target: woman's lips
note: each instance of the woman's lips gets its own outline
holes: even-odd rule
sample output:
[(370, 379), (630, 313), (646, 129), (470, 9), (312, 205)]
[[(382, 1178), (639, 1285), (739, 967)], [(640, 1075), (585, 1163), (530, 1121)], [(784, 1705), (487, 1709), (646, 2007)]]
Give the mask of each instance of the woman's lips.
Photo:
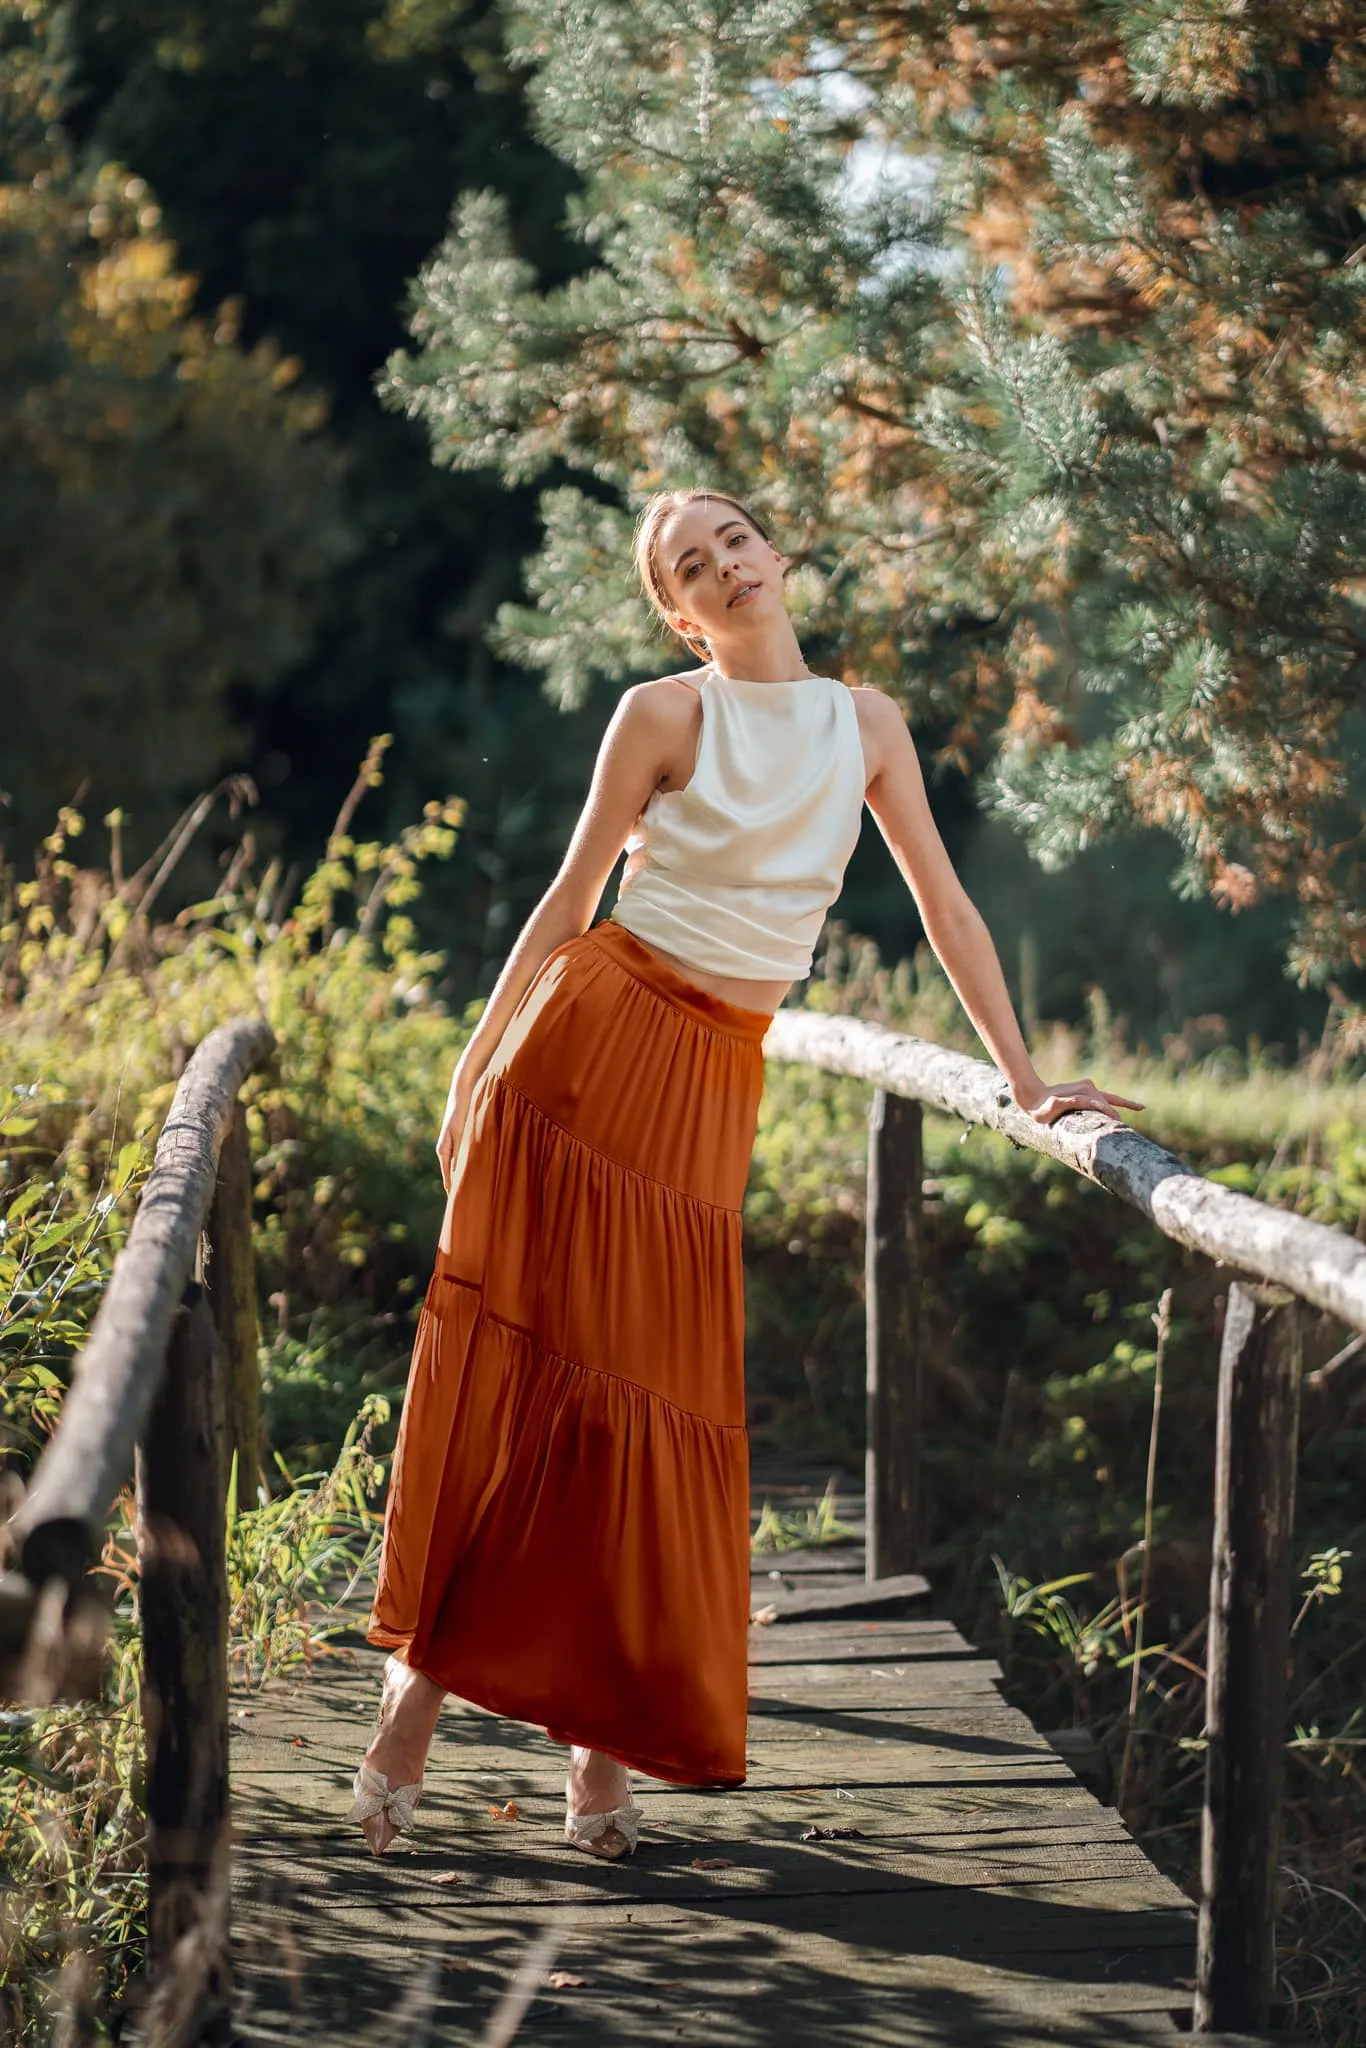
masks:
[(728, 609), (747, 601), (760, 587), (757, 583), (749, 583), (742, 586), (728, 602)]

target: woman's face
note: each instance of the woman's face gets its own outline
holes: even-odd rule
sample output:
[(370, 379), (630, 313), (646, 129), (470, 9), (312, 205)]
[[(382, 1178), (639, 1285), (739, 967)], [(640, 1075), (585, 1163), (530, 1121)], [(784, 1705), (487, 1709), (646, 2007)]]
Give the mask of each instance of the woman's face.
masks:
[(658, 534), (655, 557), (663, 590), (672, 608), (666, 614), (669, 626), (691, 638), (704, 637), (714, 647), (732, 637), (747, 638), (746, 627), (760, 625), (782, 609), (783, 558), (735, 507), (722, 500), (692, 500), (669, 515)]

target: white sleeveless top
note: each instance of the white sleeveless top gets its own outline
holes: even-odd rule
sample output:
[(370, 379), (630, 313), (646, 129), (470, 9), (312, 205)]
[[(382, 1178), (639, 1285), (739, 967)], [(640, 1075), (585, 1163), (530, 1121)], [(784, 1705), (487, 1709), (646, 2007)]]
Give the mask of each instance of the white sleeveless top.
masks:
[(856, 708), (849, 687), (831, 677), (809, 677), (776, 683), (722, 677), (710, 665), (697, 673), (703, 723), (693, 775), (683, 789), (653, 792), (626, 847), (628, 862), (610, 918), (703, 972), (743, 978), (792, 980), (807, 977), (827, 909), (837, 896), (861, 827), (866, 771)]

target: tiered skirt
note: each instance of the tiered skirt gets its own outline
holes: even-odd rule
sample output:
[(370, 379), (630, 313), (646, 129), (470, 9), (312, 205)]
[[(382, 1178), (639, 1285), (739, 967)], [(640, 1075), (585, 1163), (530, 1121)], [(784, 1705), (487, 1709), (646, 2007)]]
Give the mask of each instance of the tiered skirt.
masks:
[(382, 1557), (368, 1635), (459, 1697), (675, 1783), (733, 1785), (745, 1777), (746, 1645), (749, 1606), (749, 1478), (744, 1406), (741, 1208), (758, 1112), (768, 1014), (731, 1005), (688, 980), (622, 927), (607, 920), (555, 949), (531, 981), (475, 1091), (454, 1169), (436, 1265), (419, 1321), (386, 1506)]

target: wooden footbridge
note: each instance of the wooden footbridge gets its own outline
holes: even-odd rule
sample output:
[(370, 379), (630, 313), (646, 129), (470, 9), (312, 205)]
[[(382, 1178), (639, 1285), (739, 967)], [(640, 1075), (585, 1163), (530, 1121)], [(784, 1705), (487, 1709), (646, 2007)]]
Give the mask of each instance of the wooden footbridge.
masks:
[[(337, 1669), (242, 1700), (232, 1716), (235, 2019), (245, 2042), (386, 2044), (711, 2044), (711, 2048), (1027, 2047), (1174, 2043), (1194, 1989), (1196, 1912), (997, 1687), (998, 1668), (904, 1594), (866, 1610), (861, 1548), (757, 1557), (754, 1607), (794, 1606), (807, 1615), (752, 1627), (748, 1783), (739, 1791), (703, 1793), (635, 1780), (646, 1818), (636, 1859), (607, 1866), (563, 1845), (564, 1752), (535, 1731), (449, 1701), (432, 1750), (416, 1835), (376, 1862), (346, 1814), (351, 1775), (374, 1722), (382, 1658), (357, 1632)], [(815, 1499), (796, 1480), (755, 1490), (797, 1506)]]
[[(1226, 2043), (1264, 2030), (1271, 2009), (1302, 1308), (1308, 1302), (1366, 1333), (1366, 1245), (1208, 1182), (1138, 1133), (1078, 1112), (1046, 1130), (1013, 1106), (990, 1067), (858, 1020), (786, 1010), (776, 1015), (764, 1052), (872, 1082), (867, 1245), (869, 1432), (865, 1550), (766, 1562), (757, 1603), (777, 1616), (753, 1627), (748, 1783), (714, 1795), (640, 1783), (647, 1823), (636, 1859), (608, 1866), (562, 1843), (564, 1754), (537, 1733), (456, 1703), (446, 1709), (432, 1754), (418, 1837), (376, 1863), (344, 1813), (378, 1700), (380, 1655), (365, 1644), (358, 1607), (350, 1659), (251, 1699), (228, 1693), (224, 1505), (231, 1450), (243, 1509), (256, 1501), (256, 1347), (249, 1156), (238, 1090), (274, 1048), (265, 1022), (246, 1019), (213, 1032), (184, 1070), (128, 1242), (115, 1268), (54, 1435), (5, 1531), (12, 1563), (0, 1576), (0, 1697), (35, 1704), (100, 1688), (104, 1607), (88, 1576), (114, 1499), (136, 1461), (147, 1778), (148, 1971), (126, 2048), (288, 2041), (359, 2044), (704, 2041), (717, 2047), (1030, 2048), (1047, 2040), (1103, 2048), (1168, 2040), (1184, 2027)], [(1234, 1270), (1221, 1341), (1207, 1675), (1201, 1889), (1198, 1914), (997, 1689), (997, 1670), (932, 1613), (919, 1563), (921, 1103), (991, 1127), (1072, 1167), (1143, 1210), (1157, 1228)]]

